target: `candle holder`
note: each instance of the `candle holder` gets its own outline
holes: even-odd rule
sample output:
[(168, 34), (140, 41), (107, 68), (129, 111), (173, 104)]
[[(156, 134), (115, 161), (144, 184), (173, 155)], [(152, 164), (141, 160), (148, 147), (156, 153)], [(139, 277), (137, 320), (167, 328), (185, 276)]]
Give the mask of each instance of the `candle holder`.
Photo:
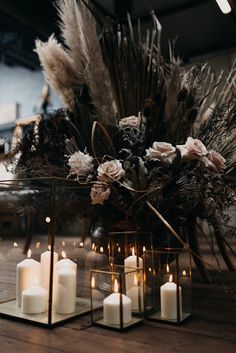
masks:
[(145, 315), (146, 319), (153, 321), (159, 321), (174, 324), (180, 324), (191, 316), (192, 310), (192, 261), (191, 252), (187, 249), (182, 249), (164, 248), (166, 249), (161, 249), (146, 251), (144, 257), (144, 289)]
[(136, 230), (132, 230), (128, 231), (113, 231), (108, 234), (108, 249), (109, 263), (113, 263), (123, 265), (125, 259), (132, 255), (137, 255), (135, 267), (142, 267), (141, 264), (143, 260), (142, 259), (140, 264), (140, 258), (143, 259), (144, 251), (148, 249), (151, 250), (153, 247), (152, 233), (144, 231)]
[(144, 304), (143, 299), (143, 268), (129, 268), (119, 265), (113, 265), (105, 268), (90, 270), (91, 309), (91, 318), (92, 324), (106, 328), (121, 331), (126, 330), (142, 322), (143, 320), (143, 308)]
[(89, 198), (90, 188), (82, 187), (77, 182), (59, 178), (38, 178), (36, 179), (24, 179), (9, 181), (0, 181), (0, 200), (1, 205), (0, 220), (1, 239), (0, 246), (0, 315), (6, 317), (49, 327), (56, 325), (90, 311), (90, 295), (89, 272), (86, 266), (87, 251), (84, 246), (81, 236), (83, 232), (79, 224), (79, 216), (76, 212), (78, 203), (81, 203), (81, 198)]

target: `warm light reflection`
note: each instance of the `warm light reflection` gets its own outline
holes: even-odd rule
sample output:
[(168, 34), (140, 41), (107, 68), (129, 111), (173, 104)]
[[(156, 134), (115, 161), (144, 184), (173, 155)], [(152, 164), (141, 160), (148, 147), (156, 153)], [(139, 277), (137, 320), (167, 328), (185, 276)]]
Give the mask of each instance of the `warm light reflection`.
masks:
[(121, 247), (119, 245), (118, 249), (118, 253), (121, 253)]
[(104, 249), (101, 245), (100, 249), (100, 253), (104, 253)]
[(137, 274), (135, 274), (134, 277), (134, 286), (137, 286), (138, 282), (137, 278)]
[(110, 245), (108, 243), (107, 248), (109, 252), (110, 249)]
[(45, 220), (46, 223), (50, 223), (51, 222), (51, 218), (50, 217), (46, 217)]
[(67, 252), (63, 251), (61, 253), (62, 258), (65, 259), (67, 258), (66, 253)]
[(118, 293), (119, 289), (118, 286), (118, 282), (116, 278), (114, 281), (114, 293)]
[(51, 251), (51, 245), (48, 245), (48, 251)]
[(36, 244), (36, 248), (40, 248), (40, 242), (37, 242)]
[(95, 279), (93, 276), (91, 279), (91, 288), (94, 289), (95, 287)]
[(149, 272), (153, 271), (152, 270), (151, 267), (148, 268)]
[(84, 242), (82, 240), (79, 245), (79, 247), (83, 248), (84, 246)]
[(132, 256), (136, 255), (135, 254), (135, 249), (136, 248), (132, 247)]
[(31, 258), (32, 252), (30, 248), (27, 253), (27, 258)]
[(169, 282), (172, 282), (173, 280), (173, 275), (170, 275), (169, 280)]
[(18, 244), (15, 242), (14, 241), (13, 247), (16, 248), (18, 247)]
[(170, 271), (168, 263), (166, 266), (166, 273), (169, 273)]
[(66, 244), (65, 241), (62, 241), (61, 245), (62, 243), (62, 247), (65, 247)]
[(92, 250), (95, 251), (95, 243), (93, 243), (92, 246)]
[(183, 269), (182, 274), (185, 278), (187, 275), (186, 271), (184, 270)]
[(147, 247), (143, 246), (143, 253), (146, 252), (146, 248)]

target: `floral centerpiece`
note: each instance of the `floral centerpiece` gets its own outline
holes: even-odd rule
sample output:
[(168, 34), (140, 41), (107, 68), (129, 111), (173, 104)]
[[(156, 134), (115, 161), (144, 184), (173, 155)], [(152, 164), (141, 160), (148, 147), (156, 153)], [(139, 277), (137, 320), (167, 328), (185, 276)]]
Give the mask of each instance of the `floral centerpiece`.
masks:
[(180, 60), (174, 56), (170, 46), (170, 59), (163, 59), (160, 49), (161, 26), (153, 11), (150, 15), (153, 25), (142, 34), (139, 20), (132, 22), (128, 14), (127, 21), (120, 23), (102, 18), (90, 2), (82, 0), (79, 5), (74, 1), (59, 0), (57, 6), (64, 46), (51, 36), (47, 42), (36, 41), (36, 51), (41, 62), (46, 80), (62, 98), (66, 108), (42, 116), (37, 129), (33, 126), (29, 128), (15, 152), (21, 154), (15, 169), (20, 176), (61, 176), (74, 179), (79, 183), (88, 185), (87, 202), (77, 203), (80, 213), (89, 213), (92, 221), (91, 235), (98, 241), (103, 239), (109, 230), (122, 224), (130, 225), (136, 228), (152, 229), (159, 241), (170, 241), (170, 234), (184, 245), (188, 241), (200, 270), (206, 276), (204, 265), (201, 260), (195, 228), (198, 219), (207, 220), (214, 228), (214, 233), (228, 268), (234, 269), (227, 252), (227, 236), (233, 232), (226, 210), (235, 203), (236, 145), (236, 105), (234, 88), (235, 67), (227, 77), (215, 76), (208, 64), (198, 65), (190, 68), (182, 67)]

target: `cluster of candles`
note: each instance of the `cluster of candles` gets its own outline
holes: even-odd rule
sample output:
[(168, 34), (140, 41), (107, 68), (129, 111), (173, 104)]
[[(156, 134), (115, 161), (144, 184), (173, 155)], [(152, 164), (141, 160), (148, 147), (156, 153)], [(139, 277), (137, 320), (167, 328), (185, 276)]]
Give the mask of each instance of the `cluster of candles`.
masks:
[[(108, 324), (115, 325), (119, 325), (121, 311), (120, 306), (122, 302), (123, 324), (127, 324), (132, 321), (132, 312), (142, 312), (144, 308), (143, 279), (142, 273), (143, 269), (143, 259), (135, 255), (134, 247), (132, 249), (132, 255), (127, 257), (124, 261), (126, 295), (119, 292), (119, 282), (113, 276), (113, 293), (104, 299), (104, 296), (95, 289), (95, 278), (92, 276), (91, 285), (94, 296), (95, 290), (98, 299), (103, 299), (103, 314), (104, 322)], [(48, 251), (43, 252), (40, 256), (40, 262), (31, 258), (31, 250), (28, 251), (27, 258), (17, 264), (16, 292), (17, 304), (23, 313), (28, 314), (38, 314), (46, 312), (48, 308), (50, 279), (50, 271), (51, 251), (49, 246)], [(70, 314), (75, 311), (76, 299), (77, 275), (77, 264), (73, 261), (67, 258), (65, 251), (62, 251), (62, 259), (58, 261), (58, 254), (54, 251), (53, 258), (53, 294), (52, 301), (56, 314)], [(168, 264), (164, 278), (165, 283), (160, 287), (160, 296), (161, 314), (162, 318), (169, 320), (173, 320), (177, 319), (177, 285), (173, 281), (173, 276), (170, 272)], [(182, 313), (182, 289), (179, 285), (179, 314), (181, 319)], [(76, 251), (85, 251), (83, 242), (82, 241)], [(87, 256), (96, 254), (94, 243), (90, 255), (90, 251)], [(183, 271), (182, 277), (186, 279), (186, 271)], [(100, 255), (104, 253), (103, 248), (100, 248)], [(36, 248), (40, 248), (40, 243), (36, 243)], [(139, 270), (134, 271), (138, 266)]]
[[(39, 262), (31, 258), (31, 250), (28, 251), (27, 258), (17, 264), (16, 279), (16, 300), (18, 306), (24, 314), (38, 314), (46, 312), (48, 307), (50, 279), (50, 273), (51, 251), (49, 246), (48, 250), (41, 254)], [(77, 274), (77, 265), (71, 260), (66, 258), (65, 252), (62, 252), (62, 259), (58, 262), (58, 254), (54, 251), (53, 258), (53, 296), (52, 300), (57, 314), (69, 314), (75, 312), (76, 296)]]

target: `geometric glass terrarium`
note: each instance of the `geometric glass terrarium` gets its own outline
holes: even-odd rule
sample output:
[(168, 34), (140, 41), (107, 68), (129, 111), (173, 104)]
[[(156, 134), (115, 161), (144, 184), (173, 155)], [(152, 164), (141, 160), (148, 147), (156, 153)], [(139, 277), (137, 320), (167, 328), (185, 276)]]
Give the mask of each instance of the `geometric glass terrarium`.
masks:
[[(0, 181), (0, 198), (1, 202), (0, 223), (1, 238), (0, 247), (0, 315), (41, 325), (52, 326), (84, 313), (90, 311), (90, 295), (89, 270), (86, 266), (96, 254), (91, 250), (85, 250), (83, 238), (85, 230), (81, 226), (80, 216), (77, 210), (82, 208), (77, 206), (83, 202), (89, 202), (89, 190), (85, 187), (81, 187), (77, 182), (59, 178), (35, 178), (29, 179), (14, 180), (10, 182), (6, 181)], [(97, 255), (102, 257), (102, 253)]]
[(151, 232), (149, 232), (138, 230), (129, 230), (127, 231), (113, 231), (108, 234), (108, 247), (109, 263), (114, 263), (114, 258), (116, 264), (123, 265), (125, 259), (132, 255), (139, 255), (136, 257), (137, 261), (134, 265), (136, 267), (142, 267), (142, 264), (139, 263), (139, 259), (143, 257), (144, 251), (148, 249), (151, 250), (153, 247), (152, 240), (152, 236)]
[(179, 324), (191, 316), (192, 310), (192, 264), (191, 253), (188, 249), (166, 248), (165, 249), (161, 249), (146, 251), (144, 255), (144, 291), (145, 315), (148, 320), (164, 322), (174, 324)]
[(100, 326), (106, 328), (120, 331), (124, 331), (143, 321), (143, 310), (144, 306), (143, 297), (143, 270), (144, 269), (111, 264), (113, 265), (99, 269), (90, 270), (91, 302), (91, 320), (94, 325)]

